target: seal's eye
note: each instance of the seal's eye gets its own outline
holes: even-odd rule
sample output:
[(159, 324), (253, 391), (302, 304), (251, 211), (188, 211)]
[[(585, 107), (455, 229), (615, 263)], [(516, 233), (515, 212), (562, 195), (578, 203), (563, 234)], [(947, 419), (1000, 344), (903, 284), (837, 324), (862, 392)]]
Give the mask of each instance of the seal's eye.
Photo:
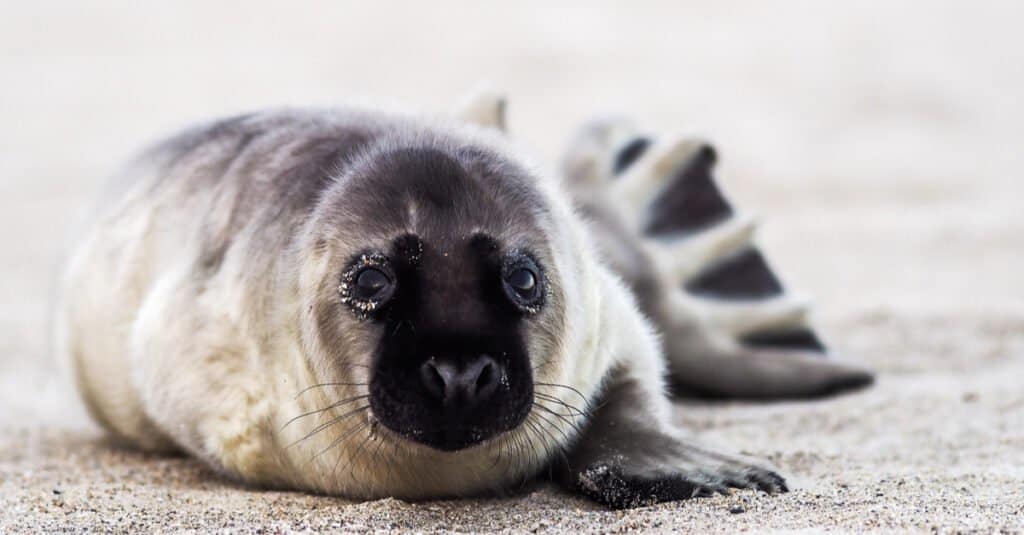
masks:
[(353, 291), (353, 295), (356, 299), (372, 301), (386, 293), (391, 284), (391, 279), (382, 271), (372, 267), (368, 267), (360, 271), (356, 277)]
[(521, 310), (529, 314), (536, 313), (544, 303), (544, 278), (540, 269), (531, 257), (524, 255), (517, 255), (507, 261), (502, 271), (503, 285), (505, 293), (509, 300)]
[(397, 284), (394, 272), (387, 257), (378, 253), (367, 253), (354, 260), (342, 275), (339, 290), (342, 302), (349, 305), (360, 319), (365, 319), (390, 301), (396, 291)]
[(507, 279), (507, 283), (519, 294), (523, 296), (530, 296), (534, 291), (536, 287), (536, 276), (529, 268), (519, 268), (512, 272)]

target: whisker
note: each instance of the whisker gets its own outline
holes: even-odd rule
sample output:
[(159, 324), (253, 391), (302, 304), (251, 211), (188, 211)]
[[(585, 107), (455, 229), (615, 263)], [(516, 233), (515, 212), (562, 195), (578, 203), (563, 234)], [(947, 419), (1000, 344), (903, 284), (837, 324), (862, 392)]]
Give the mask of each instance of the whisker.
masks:
[(508, 441), (506, 440), (501, 443), (497, 448), (497, 450), (494, 461), (487, 469), (486, 471), (489, 472), (497, 466), (501, 459), (501, 454), (504, 444)]
[(368, 426), (370, 422), (365, 422), (347, 431), (335, 439), (325, 448), (313, 456), (309, 461), (310, 463), (328, 451), (329, 451), (335, 447), (347, 438), (352, 435)]
[(508, 453), (510, 457), (509, 462), (505, 465), (505, 469), (501, 478), (503, 480), (507, 478), (510, 471), (520, 463), (522, 443), (524, 439), (523, 434), (517, 434), (514, 438), (506, 443)]
[[(359, 456), (363, 453), (366, 445), (372, 437), (374, 433), (370, 432), (366, 436), (360, 443), (352, 457), (350, 458), (348, 463), (350, 471), (350, 476), (354, 479), (356, 479), (354, 472)], [(340, 455), (339, 458), (332, 470), (332, 477), (336, 472), (338, 464), (341, 459)]]
[(573, 416), (575, 411), (575, 415), (586, 417), (588, 413), (552, 395), (540, 393), (535, 391), (534, 396), (542, 400), (557, 403), (561, 405), (571, 412), (565, 416)]
[(387, 448), (382, 448), (385, 444), (384, 437), (380, 437), (380, 445), (378, 448), (378, 450), (384, 449), (383, 453), (386, 457), (384, 461), (383, 465), (386, 466), (388, 471), (387, 476), (387, 481), (392, 482), (396, 480), (394, 469), (395, 462), (394, 461), (394, 454), (388, 455)]
[[(525, 455), (525, 451), (526, 447), (529, 442), (529, 435), (527, 433), (515, 438), (515, 450), (513, 450), (514, 457), (512, 458), (515, 462), (509, 464), (509, 469), (517, 472), (522, 470), (521, 466), (526, 462)], [(523, 422), (524, 423), (530, 420), (527, 417)]]
[[(565, 426), (560, 424), (558, 420), (554, 420), (540, 413), (536, 413), (538, 418), (542, 418), (547, 425), (542, 427), (548, 431), (548, 427), (554, 428), (561, 435), (562, 439), (569, 441), (571, 438), (565, 428)], [(548, 437), (558, 443), (557, 438), (552, 435)]]
[(572, 469), (572, 463), (569, 459), (568, 454), (568, 449), (566, 445), (558, 442), (549, 432), (548, 435), (555, 443), (555, 447), (558, 451), (558, 453), (562, 458), (565, 462), (565, 466), (570, 472)]
[(332, 386), (367, 386), (369, 383), (359, 383), (337, 382), (330, 382), (326, 383), (322, 383), (313, 385), (303, 389), (299, 393), (294, 396), (294, 399), (297, 399), (304, 394), (309, 391), (313, 389)]
[[(557, 449), (562, 458), (566, 462), (566, 467), (571, 469), (571, 463), (567, 455), (567, 448), (566, 444), (571, 441), (571, 437), (568, 436), (564, 429), (558, 428), (559, 431), (565, 439), (565, 443), (560, 443), (549, 430), (544, 429), (548, 436), (552, 440), (553, 444)], [(542, 415), (538, 413), (538, 416), (542, 418), (550, 424), (554, 423)]]
[(550, 383), (534, 382), (534, 385), (537, 386), (554, 387), (567, 389), (571, 391), (577, 395), (583, 400), (584, 404), (588, 406), (590, 405), (589, 401), (586, 396), (577, 389), (571, 386), (567, 385), (554, 383)]
[(282, 430), (295, 421), (302, 418), (316, 414), (322, 413), (331, 409), (339, 407), (357, 400), (368, 398), (370, 394), (364, 394), (362, 395), (350, 397), (333, 403), (323, 408), (307, 412), (294, 417), (284, 424), (281, 428)]
[(363, 406), (349, 411), (339, 416), (338, 416), (327, 422), (318, 426), (302, 438), (288, 445), (285, 449), (290, 448), (297, 444), (306, 440), (327, 428), (353, 415), (357, 414), (370, 408), (369, 404)]
[[(566, 454), (565, 448), (550, 431), (549, 429), (543, 427), (538, 425), (534, 428), (537, 433), (539, 438), (543, 443), (543, 439), (539, 435), (539, 431), (536, 431), (538, 428), (546, 434), (551, 441), (553, 445), (566, 463), (567, 466), (571, 466), (569, 460)], [(569, 439), (562, 429), (559, 429), (568, 442)], [(550, 424), (551, 422), (545, 418), (544, 419)], [(538, 416), (544, 417), (543, 416), (538, 414)]]
[(574, 429), (577, 434), (582, 434), (583, 432), (582, 428), (575, 422), (571, 419), (563, 415), (540, 403), (536, 403), (535, 406), (548, 413), (558, 418), (563, 421)]
[[(545, 441), (541, 434), (541, 430), (536, 421), (530, 421), (527, 428), (531, 431), (532, 435), (537, 438), (537, 442), (541, 445), (544, 445)], [(541, 458), (537, 451), (539, 448), (535, 447), (529, 450), (530, 454), (530, 458), (535, 465), (539, 462)]]
[[(377, 447), (373, 451), (373, 453), (370, 462), (371, 466), (382, 466), (379, 462), (380, 458), (380, 450), (384, 444), (384, 440), (379, 437), (373, 438), (377, 443)], [(370, 481), (370, 484), (376, 486), (377, 484), (377, 479)], [(383, 464), (386, 466), (390, 469), (390, 464)], [(371, 435), (373, 434), (371, 430)]]

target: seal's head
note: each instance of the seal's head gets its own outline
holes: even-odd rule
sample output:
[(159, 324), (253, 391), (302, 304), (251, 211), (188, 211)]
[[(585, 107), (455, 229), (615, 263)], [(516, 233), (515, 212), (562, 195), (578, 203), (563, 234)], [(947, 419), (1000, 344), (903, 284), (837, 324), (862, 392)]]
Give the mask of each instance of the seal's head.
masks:
[[(538, 398), (556, 399), (543, 390), (552, 373), (565, 368), (559, 357), (565, 348), (565, 262), (554, 244), (563, 239), (559, 217), (535, 177), (495, 151), (480, 147), (424, 142), (380, 145), (355, 158), (325, 193), (309, 225), (316, 237), (313, 254), (317, 259), (315, 298), (303, 305), (314, 326), (307, 336), (318, 382), (350, 382), (364, 389), (371, 422), (387, 429), (381, 432), (407, 448), (414, 444), (449, 453), (482, 446), (524, 425)], [(533, 433), (530, 440), (550, 441), (567, 435)]]
[(342, 267), (338, 284), (338, 298), (361, 324), (354, 327), (375, 343), (370, 362), (369, 402), (378, 421), (396, 433), (443, 451), (469, 447), (521, 423), (531, 408), (533, 389), (531, 358), (527, 347), (531, 318), (545, 311), (551, 287), (542, 258), (548, 256), (537, 216), (538, 201), (524, 187), (509, 202), (503, 189), (516, 186), (506, 172), (482, 177), (487, 169), (473, 168), (436, 149), (406, 148), (389, 151), (349, 178), (349, 201), (356, 205), (347, 214), (360, 220), (358, 227), (391, 228), (376, 240), (361, 243)]

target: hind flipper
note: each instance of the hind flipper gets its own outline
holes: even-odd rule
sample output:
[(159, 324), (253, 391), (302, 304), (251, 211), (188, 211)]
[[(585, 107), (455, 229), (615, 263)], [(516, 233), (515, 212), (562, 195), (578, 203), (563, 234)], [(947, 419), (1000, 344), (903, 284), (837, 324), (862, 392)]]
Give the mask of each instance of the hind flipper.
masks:
[[(739, 336), (710, 323), (689, 295), (679, 292), (660, 303), (660, 310), (652, 316), (663, 330), (662, 340), (673, 381), (683, 391), (691, 395), (718, 398), (768, 399), (820, 397), (862, 386), (873, 381), (869, 372), (834, 358), (823, 358), (824, 347), (811, 330), (779, 329), (778, 334), (767, 331)], [(753, 336), (777, 336), (769, 343), (751, 343)]]
[(809, 320), (809, 303), (788, 293), (754, 241), (754, 218), (737, 210), (721, 192), (711, 172), (718, 157), (710, 145), (681, 136), (658, 141), (642, 135), (627, 121), (609, 120), (587, 124), (574, 141), (563, 163), (569, 189), (591, 220), (605, 258), (634, 291), (645, 313), (659, 327), (673, 381), (688, 392), (713, 396), (767, 399), (827, 395), (871, 383), (871, 373), (831, 358)]

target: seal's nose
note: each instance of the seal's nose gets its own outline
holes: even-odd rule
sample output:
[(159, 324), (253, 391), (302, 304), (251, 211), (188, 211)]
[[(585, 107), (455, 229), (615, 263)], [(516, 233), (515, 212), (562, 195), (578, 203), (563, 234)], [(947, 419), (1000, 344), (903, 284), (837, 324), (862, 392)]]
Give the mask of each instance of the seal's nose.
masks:
[(502, 372), (501, 366), (489, 356), (485, 354), (460, 363), (451, 360), (431, 358), (420, 367), (420, 378), (426, 391), (444, 406), (451, 408), (468, 408), (478, 405), (491, 397), (500, 384)]

